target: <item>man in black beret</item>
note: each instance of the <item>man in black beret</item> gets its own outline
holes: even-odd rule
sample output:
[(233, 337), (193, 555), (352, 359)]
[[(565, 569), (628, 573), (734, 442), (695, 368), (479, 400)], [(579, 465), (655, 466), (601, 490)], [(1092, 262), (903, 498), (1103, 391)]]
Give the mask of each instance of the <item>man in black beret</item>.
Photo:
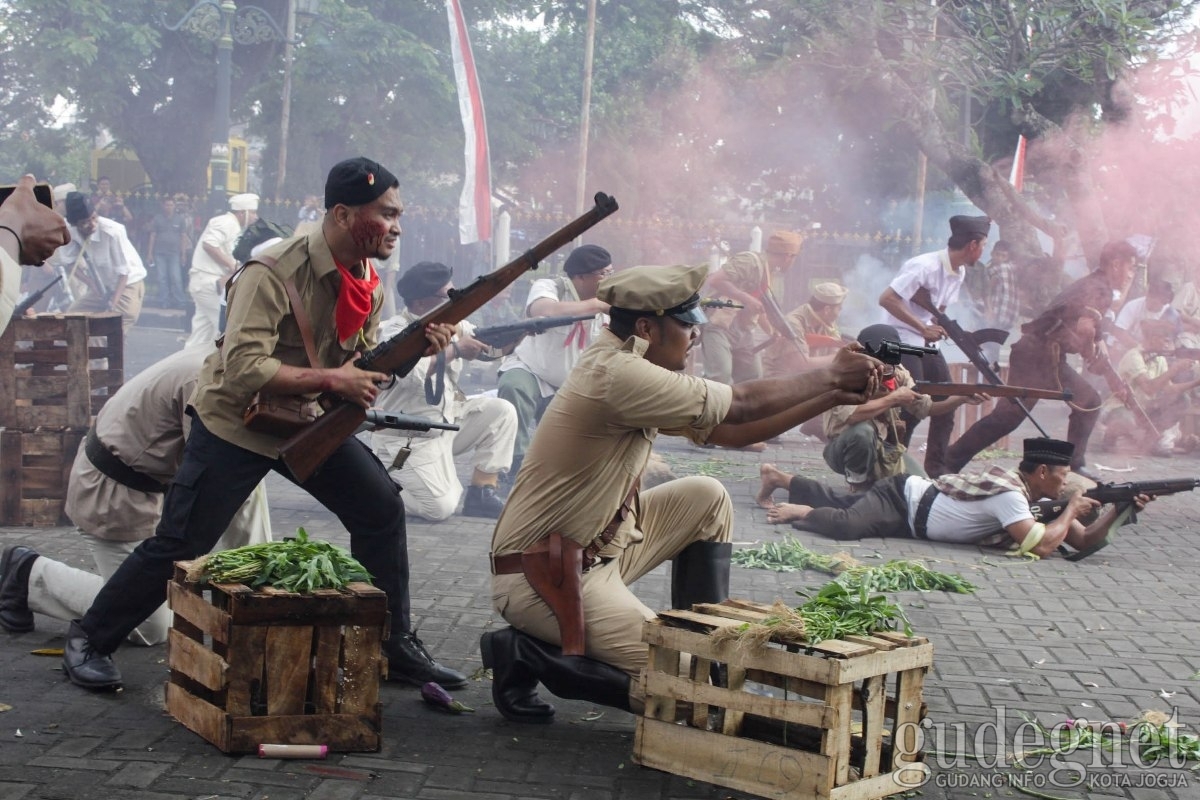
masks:
[[(461, 515), (496, 519), (505, 505), (498, 491), (498, 476), (511, 465), (517, 428), (517, 413), (511, 404), (497, 397), (467, 396), (459, 387), (465, 360), (493, 360), (501, 354), (471, 336), (476, 326), (465, 320), (459, 324), (451, 344), (449, 359), (443, 354), (421, 359), (408, 374), (400, 378), (377, 398), (376, 405), (387, 412), (413, 415), (461, 426), (459, 431), (431, 430), (425, 434), (383, 429), (372, 434), (370, 443), (383, 462), (398, 471), (397, 477), (404, 491), (407, 511), (433, 522), (450, 518), (462, 500)], [(450, 267), (436, 262), (420, 262), (401, 275), (396, 289), (407, 310), (381, 324), (380, 337), (386, 340), (446, 301), (453, 281)], [(465, 492), (455, 466), (455, 458), (467, 454), (472, 458), (473, 473)]]
[(502, 362), (499, 369), (498, 396), (512, 404), (517, 411), (518, 427), (512, 466), (507, 475), (509, 480), (514, 479), (521, 466), (535, 426), (553, 397), (588, 345), (596, 339), (607, 320), (608, 304), (596, 297), (600, 281), (613, 273), (612, 256), (600, 245), (588, 244), (574, 249), (567, 258), (564, 268), (565, 275), (538, 279), (532, 283), (525, 304), (525, 317), (533, 317), (597, 315), (594, 320), (557, 328), (523, 339), (512, 354)]
[[(1101, 504), (1078, 493), (1069, 498), (1061, 515), (1046, 524), (1037, 519), (1031, 505), (1041, 500), (1062, 498), (1074, 451), (1072, 443), (1048, 438), (1025, 439), (1023, 457), (1016, 470), (995, 466), (981, 473), (949, 474), (933, 479), (903, 474), (879, 481), (865, 495), (839, 492), (814, 479), (785, 475), (790, 502), (770, 507), (767, 520), (776, 523), (791, 522), (794, 527), (839, 540), (855, 540), (871, 537), (909, 537), (942, 542), (1015, 546), (1022, 555), (1048, 556), (1065, 544), (1079, 552), (1095, 550), (1109, 536), (1111, 526), (1124, 524), (1129, 512), (1114, 506), (1086, 528), (1078, 519)], [(1134, 501), (1138, 511), (1154, 498), (1141, 494)]]
[[(71, 681), (90, 690), (120, 687), (122, 679), (111, 656), (127, 635), (163, 602), (175, 561), (192, 559), (209, 552), (247, 496), (269, 471), (290, 475), (278, 452), (286, 437), (247, 426), (244, 413), (259, 393), (314, 398), (326, 391), (368, 408), (389, 376), (355, 367), (356, 356), (376, 343), (382, 293), (371, 259), (387, 257), (398, 243), (402, 210), (397, 179), (375, 161), (356, 157), (332, 168), (326, 187), (327, 210), (320, 227), (307, 235), (287, 238), (247, 264), (229, 295), (227, 325), (222, 348), (206, 359), (190, 405), (191, 431), (154, 536), (139, 545), (110, 579), (83, 618), (71, 624), (64, 650), (64, 668)], [(466, 677), (435, 662), (412, 632), (404, 505), (398, 488), (368, 447), (351, 436), (301, 486), (335, 514), (349, 532), (352, 552), (388, 596), (392, 635), (384, 644), (389, 679), (416, 684), (434, 681), (448, 687), (464, 687)], [(442, 325), (428, 327), (429, 356), (446, 348), (454, 328)], [(306, 316), (295, 312), (292, 296), (302, 304)]]
[[(960, 216), (949, 219), (951, 233), (945, 249), (922, 254), (907, 260), (878, 300), (887, 313), (885, 322), (898, 330), (902, 344), (935, 346), (947, 336), (946, 331), (935, 323), (930, 307), (943, 311), (956, 300), (965, 280), (967, 268), (975, 266), (981, 258), (991, 223), (987, 216)], [(944, 473), (944, 455), (954, 424), (953, 414), (930, 417), (924, 468), (929, 475), (935, 476)], [(904, 355), (901, 362), (917, 382), (950, 382), (949, 368), (941, 352), (935, 355)], [(901, 413), (905, 424), (904, 445), (908, 445), (919, 420), (906, 412)]]

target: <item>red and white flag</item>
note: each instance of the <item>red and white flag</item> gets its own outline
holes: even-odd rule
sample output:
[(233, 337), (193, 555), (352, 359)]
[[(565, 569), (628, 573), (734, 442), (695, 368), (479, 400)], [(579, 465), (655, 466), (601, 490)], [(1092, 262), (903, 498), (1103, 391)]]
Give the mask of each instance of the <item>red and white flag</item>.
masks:
[(1025, 176), (1025, 164), (1027, 141), (1023, 135), (1019, 135), (1019, 137), (1009, 178), (1010, 183), (1018, 193), (1023, 192), (1023, 184)]
[(491, 192), (488, 141), (483, 103), (465, 21), (459, 0), (446, 0), (453, 61), (460, 108), (465, 134), (465, 173), (459, 208), (459, 227), (461, 244), (491, 240)]

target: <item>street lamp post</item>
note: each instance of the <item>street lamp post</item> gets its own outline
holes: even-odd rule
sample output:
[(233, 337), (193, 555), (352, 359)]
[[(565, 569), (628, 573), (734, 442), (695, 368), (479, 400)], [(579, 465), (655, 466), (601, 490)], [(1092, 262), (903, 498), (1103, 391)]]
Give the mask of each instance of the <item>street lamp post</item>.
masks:
[(239, 8), (233, 0), (199, 0), (174, 26), (162, 21), (164, 27), (172, 32), (185, 31), (217, 44), (217, 82), (210, 156), (211, 188), (209, 199), (211, 213), (215, 215), (225, 211), (229, 166), (230, 91), (232, 70), (233, 44), (252, 45), (275, 41), (296, 45), (301, 37), (288, 35), (267, 11), (257, 6), (246, 5)]

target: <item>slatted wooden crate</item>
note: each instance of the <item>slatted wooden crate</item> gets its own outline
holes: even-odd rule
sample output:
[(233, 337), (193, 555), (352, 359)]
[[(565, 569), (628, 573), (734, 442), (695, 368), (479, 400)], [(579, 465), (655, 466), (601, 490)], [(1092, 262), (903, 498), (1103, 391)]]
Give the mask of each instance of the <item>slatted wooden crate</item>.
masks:
[(86, 429), (102, 405), (123, 384), (123, 338), (120, 314), (96, 314), (92, 315), (41, 315), (36, 318), (15, 318), (0, 338), (0, 427), (30, 430), (41, 427)]
[(376, 752), (381, 747), (382, 717), (379, 689), (385, 662), (380, 651), (388, 620), (386, 593), (366, 583), (351, 583), (343, 590), (321, 590), (305, 595), (265, 588), (254, 590), (242, 584), (201, 585), (185, 579), (192, 562), (178, 562), (167, 596), (175, 617), (168, 641), (169, 678), (166, 687), (166, 710), (184, 725), (226, 753), (251, 753), (262, 743), (326, 744), (331, 751)]
[(85, 430), (71, 428), (63, 430), (26, 430), (0, 429), (0, 525), (43, 527), (60, 525), (65, 523), (63, 511), (70, 470)]
[[(643, 638), (650, 646), (650, 662), (640, 678), (646, 709), (637, 722), (634, 760), (641, 765), (769, 798), (848, 800), (872, 800), (917, 787), (927, 773), (916, 746), (917, 727), (924, 715), (922, 696), (924, 675), (932, 663), (933, 647), (926, 639), (891, 633), (827, 641), (811, 647), (797, 641), (779, 640), (754, 648), (715, 639), (709, 632), (724, 626), (759, 621), (769, 615), (768, 607), (731, 599), (720, 605), (700, 604), (691, 611), (667, 611), (645, 625)], [(715, 666), (724, 676), (717, 686), (709, 680)]]

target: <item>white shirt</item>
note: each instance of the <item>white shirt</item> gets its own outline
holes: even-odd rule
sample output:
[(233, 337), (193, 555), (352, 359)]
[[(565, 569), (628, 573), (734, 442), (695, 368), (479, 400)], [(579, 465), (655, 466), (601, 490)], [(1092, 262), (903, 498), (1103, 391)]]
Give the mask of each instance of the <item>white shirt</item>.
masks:
[[(1028, 501), (1021, 492), (1008, 491), (980, 499), (964, 501), (939, 493), (931, 506), (926, 525), (928, 540), (955, 543), (978, 543), (1018, 522), (1033, 518)], [(907, 519), (910, 530), (915, 530), (914, 519), (923, 494), (933, 481), (913, 475), (905, 483), (905, 495), (908, 507)]]
[[(515, 368), (523, 368), (536, 376), (543, 397), (552, 396), (564, 382), (584, 351), (598, 336), (608, 321), (608, 315), (600, 313), (593, 320), (550, 329), (538, 335), (525, 337), (517, 346), (513, 353), (505, 358), (499, 367), (500, 372)], [(567, 276), (555, 278), (541, 278), (532, 283), (525, 307), (526, 318), (532, 317), (528, 309), (539, 299), (549, 299), (556, 302), (579, 302), (574, 285)]]
[(236, 216), (230, 211), (210, 219), (202, 233), (194, 249), (190, 271), (191, 275), (200, 274), (209, 275), (215, 278), (223, 278), (228, 272), (226, 266), (212, 257), (204, 248), (205, 243), (232, 257), (232, 253), (237, 240), (243, 230)]
[[(951, 266), (948, 250), (940, 250), (915, 256), (904, 263), (899, 273), (889, 285), (904, 302), (908, 312), (927, 326), (933, 323), (933, 315), (910, 300), (921, 287), (926, 288), (935, 307), (944, 309), (956, 300), (965, 279), (966, 267), (961, 265), (956, 272)], [(884, 322), (897, 328), (902, 343), (913, 345), (925, 345), (923, 334), (888, 312)]]
[(81, 248), (86, 244), (86, 252), (108, 291), (114, 290), (121, 276), (126, 276), (126, 286), (131, 286), (144, 280), (148, 275), (141, 258), (128, 236), (124, 225), (108, 218), (98, 216), (96, 229), (85, 241), (76, 227), (70, 226), (71, 242), (57, 249), (51, 259), (53, 264), (63, 266), (68, 272), (79, 257)]
[(9, 323), (13, 310), (19, 301), (21, 276), (20, 267), (5, 251), (0, 250), (0, 335), (4, 331)]

